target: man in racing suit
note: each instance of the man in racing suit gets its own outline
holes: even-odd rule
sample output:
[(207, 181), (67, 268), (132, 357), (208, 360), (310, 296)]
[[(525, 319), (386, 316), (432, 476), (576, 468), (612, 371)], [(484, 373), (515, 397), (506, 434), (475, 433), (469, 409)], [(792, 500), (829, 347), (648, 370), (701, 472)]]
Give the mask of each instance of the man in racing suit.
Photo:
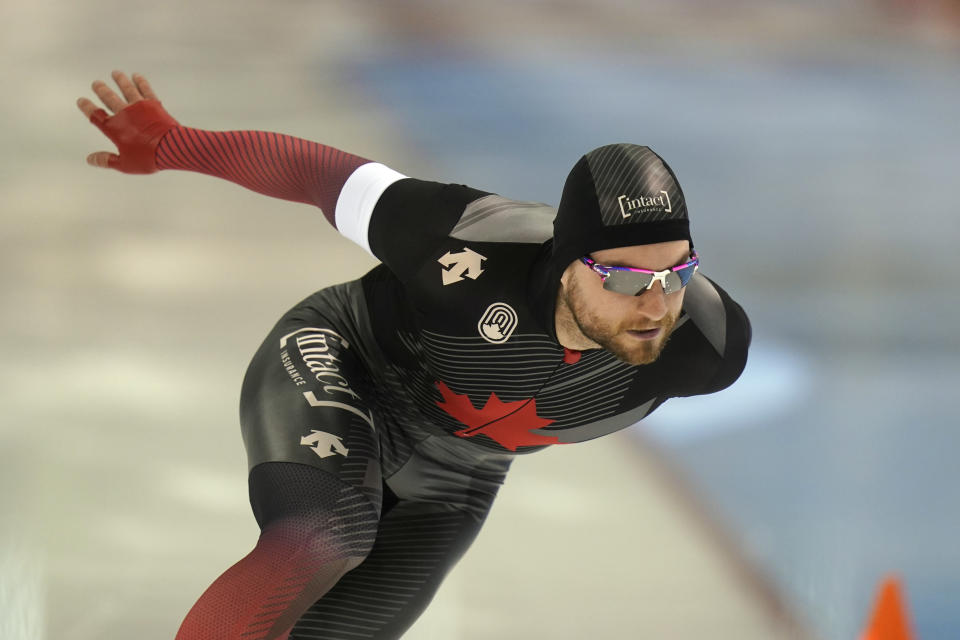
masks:
[(324, 145), (275, 133), (250, 131), (212, 132), (181, 126), (164, 110), (145, 77), (113, 72), (123, 98), (99, 80), (92, 88), (113, 115), (83, 97), (77, 105), (119, 150), (89, 155), (88, 163), (133, 174), (180, 168), (223, 178), (264, 194), (317, 206), (336, 229), (382, 262), (362, 278), (318, 291), (283, 314), (252, 359), (241, 392), (241, 427), (249, 462), (249, 498), (262, 533), (254, 550), (218, 578), (197, 601), (179, 629), (178, 640), (398, 639), (426, 607), (445, 576), (475, 538), (515, 455), (603, 436), (638, 422), (669, 398), (711, 393), (733, 384), (745, 366), (751, 326), (742, 308), (702, 273), (691, 241), (685, 199), (671, 168), (650, 148), (629, 144), (606, 145), (584, 155), (567, 177), (559, 207), (516, 201), (465, 186), (412, 179), (385, 166)]

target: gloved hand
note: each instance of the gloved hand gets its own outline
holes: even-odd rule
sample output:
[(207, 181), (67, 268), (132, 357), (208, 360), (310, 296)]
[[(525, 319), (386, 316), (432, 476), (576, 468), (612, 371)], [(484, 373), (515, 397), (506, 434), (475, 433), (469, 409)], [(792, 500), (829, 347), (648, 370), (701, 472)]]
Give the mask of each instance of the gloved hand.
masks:
[(120, 88), (125, 99), (120, 98), (102, 81), (95, 81), (92, 86), (94, 91), (115, 115), (111, 116), (104, 110), (85, 98), (78, 99), (77, 103), (82, 112), (118, 147), (119, 154), (103, 151), (92, 153), (87, 158), (88, 164), (104, 168), (112, 168), (125, 173), (146, 174), (158, 171), (155, 158), (156, 149), (164, 135), (172, 128), (179, 126), (178, 122), (165, 111), (156, 95), (145, 78), (138, 74), (133, 74), (132, 82), (123, 72), (114, 71), (112, 75)]

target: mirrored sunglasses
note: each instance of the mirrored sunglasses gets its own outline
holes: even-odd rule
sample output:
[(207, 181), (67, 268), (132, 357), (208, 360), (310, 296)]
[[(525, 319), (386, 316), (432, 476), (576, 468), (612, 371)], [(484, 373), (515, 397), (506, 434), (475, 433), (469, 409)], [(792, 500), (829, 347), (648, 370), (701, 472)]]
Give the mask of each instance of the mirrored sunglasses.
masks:
[(644, 291), (651, 288), (655, 282), (659, 281), (665, 293), (669, 294), (678, 291), (688, 284), (699, 266), (699, 258), (695, 250), (691, 255), (689, 261), (664, 271), (655, 271), (636, 268), (601, 265), (587, 256), (581, 257), (581, 261), (589, 267), (601, 277), (604, 289), (610, 291), (627, 295), (638, 295)]

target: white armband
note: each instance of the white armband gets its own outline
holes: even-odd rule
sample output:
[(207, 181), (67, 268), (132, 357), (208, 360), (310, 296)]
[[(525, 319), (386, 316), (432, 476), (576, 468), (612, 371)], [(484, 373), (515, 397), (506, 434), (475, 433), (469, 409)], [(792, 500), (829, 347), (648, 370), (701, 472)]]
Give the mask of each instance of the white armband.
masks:
[(380, 197), (388, 187), (406, 176), (380, 163), (370, 162), (359, 167), (348, 177), (339, 195), (335, 209), (335, 223), (339, 232), (356, 243), (373, 256), (368, 237), (370, 223), (373, 211)]

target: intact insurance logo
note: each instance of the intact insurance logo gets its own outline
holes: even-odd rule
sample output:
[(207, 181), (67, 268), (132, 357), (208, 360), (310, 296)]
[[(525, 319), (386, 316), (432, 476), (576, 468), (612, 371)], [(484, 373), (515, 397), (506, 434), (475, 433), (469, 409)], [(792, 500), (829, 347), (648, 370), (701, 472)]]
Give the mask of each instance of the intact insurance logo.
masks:
[(518, 323), (518, 316), (514, 309), (505, 303), (497, 302), (490, 305), (486, 310), (478, 323), (478, 330), (482, 338), (491, 343), (498, 344), (506, 342), (510, 338)]
[[(305, 327), (294, 330), (280, 338), (281, 362), (286, 372), (296, 386), (313, 386), (314, 390), (303, 392), (303, 396), (309, 406), (344, 410), (361, 418), (373, 429), (374, 425), (371, 413), (364, 408), (361, 398), (351, 387), (350, 382), (341, 369), (341, 356), (350, 346), (347, 340), (331, 329), (314, 327)], [(308, 447), (320, 458), (338, 455), (346, 458), (349, 453), (340, 436), (317, 429), (311, 429), (311, 434), (300, 437), (300, 445)], [(306, 367), (316, 384), (311, 382), (300, 367)]]
[(661, 190), (658, 195), (652, 196), (647, 196), (641, 195), (637, 197), (632, 197), (625, 195), (619, 196), (617, 201), (620, 209), (621, 214), (624, 219), (628, 218), (636, 213), (646, 213), (654, 210), (658, 210), (668, 213), (672, 213), (672, 205), (667, 191)]

